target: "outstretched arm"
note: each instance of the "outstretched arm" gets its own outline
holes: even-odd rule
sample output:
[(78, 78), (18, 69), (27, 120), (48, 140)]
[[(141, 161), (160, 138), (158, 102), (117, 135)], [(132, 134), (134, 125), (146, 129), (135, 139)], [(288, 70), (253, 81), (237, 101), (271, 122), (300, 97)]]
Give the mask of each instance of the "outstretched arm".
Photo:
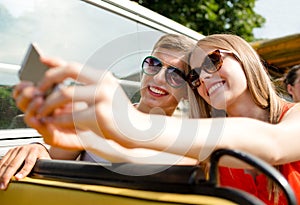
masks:
[[(104, 100), (82, 111), (73, 113), (73, 116), (63, 116), (59, 118), (50, 118), (50, 121), (63, 125), (74, 117), (77, 126), (81, 128), (88, 128), (92, 130), (96, 133), (110, 139), (114, 140), (125, 147), (132, 148), (144, 148), (173, 153), (179, 155), (184, 155), (196, 159), (202, 160), (209, 156), (212, 151), (221, 148), (225, 148), (241, 150), (248, 152), (257, 156), (274, 165), (295, 161), (300, 159), (300, 153), (298, 150), (298, 144), (300, 143), (298, 123), (300, 119), (300, 105), (296, 105), (285, 117), (280, 123), (275, 125), (248, 118), (226, 118), (204, 119), (179, 119), (155, 115), (148, 115), (137, 111), (128, 104), (126, 106), (126, 96), (118, 95), (118, 106), (114, 107), (113, 99), (106, 105)], [(94, 115), (94, 118), (89, 117)]]
[(114, 141), (105, 139), (100, 137), (94, 133), (89, 131), (78, 133), (83, 145), (86, 149), (103, 158), (111, 162), (115, 163), (126, 162), (132, 163), (155, 164), (174, 164), (195, 165), (197, 162), (197, 160), (185, 157), (180, 155), (176, 155), (164, 152), (141, 148), (126, 148), (120, 145)]
[[(75, 126), (80, 129), (89, 129), (99, 135), (115, 141), (121, 145), (128, 148), (144, 148), (173, 153), (173, 154), (184, 155), (196, 159), (204, 160), (214, 149), (225, 148), (243, 150), (259, 157), (274, 165), (294, 161), (300, 159), (300, 152), (298, 151), (300, 127), (298, 125), (300, 118), (300, 109), (298, 104), (287, 113), (284, 119), (279, 123), (275, 125), (248, 118), (225, 118), (203, 119), (180, 119), (164, 116), (144, 114), (136, 110), (132, 105), (115, 78), (109, 73), (103, 73), (99, 82), (85, 86), (69, 88), (67, 89), (74, 89), (74, 95), (70, 96), (65, 95), (63, 90), (55, 96), (49, 97), (43, 104), (37, 115), (46, 121), (45, 122), (54, 124), (58, 126), (67, 127), (73, 126), (72, 121), (74, 118)], [(67, 114), (57, 117), (49, 115), (66, 101), (72, 101), (77, 102), (85, 102), (88, 106), (82, 110)], [(53, 141), (54, 144), (59, 141)]]

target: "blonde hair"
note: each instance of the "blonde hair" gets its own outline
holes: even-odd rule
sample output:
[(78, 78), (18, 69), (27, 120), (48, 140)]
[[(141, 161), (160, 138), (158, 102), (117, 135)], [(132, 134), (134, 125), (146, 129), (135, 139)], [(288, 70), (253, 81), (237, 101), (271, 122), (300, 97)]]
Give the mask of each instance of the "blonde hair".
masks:
[(187, 73), (189, 69), (188, 63), (188, 59), (187, 57), (188, 55), (196, 45), (197, 41), (190, 38), (186, 36), (178, 34), (167, 34), (160, 37), (160, 38), (156, 43), (153, 48), (152, 53), (155, 52), (156, 49), (161, 48), (167, 49), (170, 50), (177, 51), (183, 54), (181, 59), (184, 63), (184, 68), (181, 69), (183, 69), (185, 73)]
[[(269, 110), (269, 123), (275, 124), (279, 122), (279, 119), (282, 112), (284, 102), (276, 92), (275, 88), (259, 56), (256, 52), (245, 40), (238, 36), (229, 34), (215, 34), (206, 37), (198, 41), (197, 46), (202, 47), (213, 47), (217, 49), (229, 50), (236, 54), (239, 57), (241, 65), (247, 80), (247, 86), (254, 102), (263, 109)], [(190, 104), (190, 117), (195, 118), (209, 118), (214, 116), (214, 108), (211, 106), (199, 95), (197, 90), (191, 90), (189, 87), (188, 93)], [(270, 198), (274, 192), (274, 202), (278, 203), (279, 189), (269, 179), (268, 184), (269, 196)]]
[[(229, 34), (215, 34), (206, 37), (198, 41), (197, 46), (202, 47), (213, 47), (217, 49), (229, 50), (235, 53), (239, 57), (244, 72), (247, 80), (247, 85), (254, 102), (263, 109), (267, 109), (270, 113), (269, 118), (269, 122), (273, 124), (278, 123), (279, 119), (282, 109), (282, 104), (283, 100), (277, 95), (275, 88), (259, 56), (253, 48), (245, 40), (238, 36)], [(192, 118), (208, 118), (213, 116), (214, 109), (198, 94), (197, 90), (193, 90), (189, 89), (189, 98), (190, 102), (191, 110), (190, 114)]]

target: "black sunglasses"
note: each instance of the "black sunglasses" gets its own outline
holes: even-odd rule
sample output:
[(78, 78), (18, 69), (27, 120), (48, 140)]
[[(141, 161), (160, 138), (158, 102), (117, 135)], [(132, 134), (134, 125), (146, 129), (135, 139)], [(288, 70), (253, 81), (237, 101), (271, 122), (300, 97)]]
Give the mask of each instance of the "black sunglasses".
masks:
[[(166, 68), (165, 73), (165, 78), (167, 83), (171, 86), (175, 88), (178, 88), (182, 86), (186, 83), (186, 76), (184, 72), (177, 68), (172, 66), (170, 66)], [(163, 66), (163, 64), (158, 58), (151, 56), (147, 56), (143, 61), (142, 66), (142, 70), (145, 74), (154, 76), (155, 75), (159, 73)]]
[(203, 70), (206, 72), (211, 74), (217, 72), (222, 67), (223, 63), (223, 58), (221, 54), (222, 53), (224, 53), (229, 54), (233, 56), (240, 62), (240, 60), (236, 54), (231, 51), (218, 49), (208, 54), (205, 58), (203, 62), (200, 67), (197, 67), (191, 70), (190, 71), (187, 76), (187, 81), (192, 89), (194, 89), (198, 88), (201, 84), (200, 80), (199, 79), (201, 71)]

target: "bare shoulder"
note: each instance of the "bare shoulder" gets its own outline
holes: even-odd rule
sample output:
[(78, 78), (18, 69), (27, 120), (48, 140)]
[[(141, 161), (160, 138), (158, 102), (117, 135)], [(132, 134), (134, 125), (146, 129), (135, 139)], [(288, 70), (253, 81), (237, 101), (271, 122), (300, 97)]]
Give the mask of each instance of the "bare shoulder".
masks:
[(300, 101), (299, 103), (295, 103), (295, 105), (288, 110), (282, 119), (282, 121), (288, 120), (291, 119), (300, 119)]

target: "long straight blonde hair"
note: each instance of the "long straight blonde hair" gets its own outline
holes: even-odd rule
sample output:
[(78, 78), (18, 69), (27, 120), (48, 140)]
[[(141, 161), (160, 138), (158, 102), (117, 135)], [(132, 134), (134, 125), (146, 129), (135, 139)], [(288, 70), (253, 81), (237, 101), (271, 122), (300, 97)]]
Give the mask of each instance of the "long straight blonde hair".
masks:
[[(269, 122), (273, 124), (278, 123), (280, 115), (282, 111), (282, 103), (283, 101), (276, 92), (275, 88), (259, 56), (253, 48), (245, 40), (238, 36), (229, 34), (214, 34), (201, 39), (197, 43), (197, 47), (213, 47), (218, 49), (228, 50), (234, 52), (238, 56), (247, 80), (247, 86), (249, 90), (254, 102), (260, 107), (269, 111)], [(197, 90), (193, 90), (189, 89), (190, 113), (190, 117), (195, 118), (208, 118), (213, 117), (214, 108), (212, 107), (199, 95)]]
[[(231, 51), (238, 56), (247, 80), (247, 86), (254, 102), (260, 107), (267, 110), (269, 114), (268, 122), (274, 124), (278, 123), (283, 109), (284, 100), (277, 94), (274, 86), (259, 56), (256, 52), (245, 40), (238, 36), (229, 34), (214, 34), (201, 39), (197, 43), (197, 47), (211, 47)], [(190, 107), (190, 118), (210, 118), (216, 116), (215, 109), (206, 102), (198, 93), (197, 89), (193, 90), (189, 87), (188, 92)], [(268, 180), (269, 199), (273, 194), (275, 204), (278, 204), (279, 194), (279, 190), (272, 181)], [(205, 162), (201, 165), (207, 169), (208, 164)], [(275, 167), (279, 170), (279, 166)], [(226, 110), (224, 115), (226, 117)]]

